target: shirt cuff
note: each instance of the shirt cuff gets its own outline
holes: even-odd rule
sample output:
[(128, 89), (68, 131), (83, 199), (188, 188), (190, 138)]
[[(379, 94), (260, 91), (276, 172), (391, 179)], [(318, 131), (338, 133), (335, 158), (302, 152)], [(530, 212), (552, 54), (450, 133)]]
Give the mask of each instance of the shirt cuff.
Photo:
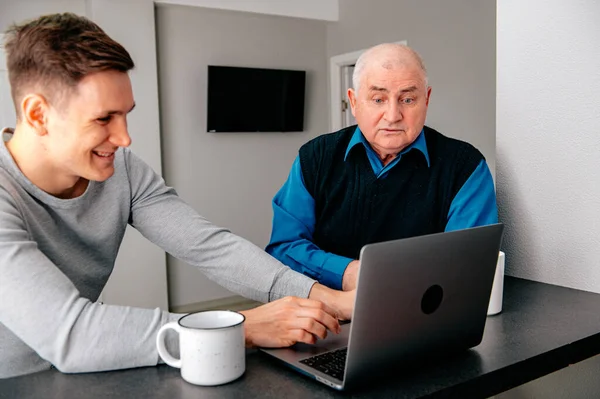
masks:
[(322, 268), (320, 282), (325, 285), (333, 289), (342, 290), (342, 281), (343, 275), (348, 265), (353, 259), (348, 258), (340, 256), (333, 255), (328, 258), (324, 263)]

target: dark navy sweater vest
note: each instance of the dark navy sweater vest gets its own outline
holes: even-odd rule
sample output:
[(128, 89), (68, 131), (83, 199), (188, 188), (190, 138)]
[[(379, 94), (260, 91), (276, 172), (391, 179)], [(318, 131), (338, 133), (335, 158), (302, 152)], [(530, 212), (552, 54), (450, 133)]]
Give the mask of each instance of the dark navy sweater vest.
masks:
[(365, 244), (440, 232), (445, 230), (450, 206), (457, 193), (483, 159), (483, 155), (468, 143), (447, 137), (431, 128), (425, 127), (424, 131), (430, 162), (429, 168), (423, 153), (416, 149), (409, 150), (388, 173), (386, 177), (377, 179), (372, 169), (363, 145), (354, 146), (344, 162), (344, 156), (356, 126), (352, 126), (333, 133), (320, 136), (303, 145), (299, 152), (302, 174), (306, 188), (314, 199), (316, 220), (313, 241), (321, 250), (358, 260), (360, 250)]

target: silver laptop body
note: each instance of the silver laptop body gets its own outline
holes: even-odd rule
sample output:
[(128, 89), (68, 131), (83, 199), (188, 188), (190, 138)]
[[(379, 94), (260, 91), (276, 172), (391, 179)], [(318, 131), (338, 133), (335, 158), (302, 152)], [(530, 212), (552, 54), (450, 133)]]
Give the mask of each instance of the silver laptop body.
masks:
[[(356, 299), (351, 323), (342, 325), (342, 332), (337, 335), (330, 333), (326, 339), (318, 341), (315, 345), (297, 344), (288, 348), (262, 350), (286, 363), (298, 371), (340, 391), (358, 381), (378, 367), (400, 365), (429, 355), (464, 350), (478, 345), (482, 339), (503, 229), (502, 223), (479, 227), (366, 245), (361, 250)], [(345, 367), (339, 372), (323, 372), (310, 366), (314, 356), (329, 357), (338, 352), (345, 352)]]

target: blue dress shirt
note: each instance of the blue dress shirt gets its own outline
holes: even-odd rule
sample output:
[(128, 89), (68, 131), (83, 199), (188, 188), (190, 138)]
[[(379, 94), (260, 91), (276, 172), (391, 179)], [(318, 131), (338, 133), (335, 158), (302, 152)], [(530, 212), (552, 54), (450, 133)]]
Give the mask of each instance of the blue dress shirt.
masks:
[[(305, 186), (299, 159), (296, 157), (287, 180), (272, 201), (274, 214), (271, 240), (265, 251), (293, 269), (315, 279), (325, 285), (337, 289), (341, 289), (343, 273), (352, 259), (323, 251), (313, 243), (313, 235), (316, 222), (314, 213), (315, 203)], [(486, 162), (482, 160), (456, 195), (450, 206), (445, 231), (449, 231), (496, 223), (498, 219), (495, 191), (492, 177)], [(357, 127), (348, 145), (345, 160), (353, 146), (364, 145), (372, 168), (377, 178), (385, 178), (390, 170), (399, 162), (402, 156), (413, 148), (422, 152), (429, 167), (430, 162), (423, 130), (415, 141), (407, 147), (391, 162), (385, 166)]]

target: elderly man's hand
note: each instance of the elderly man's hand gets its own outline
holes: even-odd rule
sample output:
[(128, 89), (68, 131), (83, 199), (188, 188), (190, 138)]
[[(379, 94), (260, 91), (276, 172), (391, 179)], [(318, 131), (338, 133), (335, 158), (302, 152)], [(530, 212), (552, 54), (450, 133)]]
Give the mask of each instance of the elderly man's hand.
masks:
[(360, 265), (358, 260), (354, 260), (348, 264), (342, 278), (342, 291), (351, 291), (356, 289), (359, 266)]
[(249, 310), (240, 312), (246, 317), (245, 326), (246, 346), (251, 347), (257, 346), (262, 347), (287, 347), (299, 342), (314, 344), (318, 338), (324, 339), (329, 331), (338, 334), (340, 329), (336, 311), (319, 301), (294, 297), (287, 297)]
[(355, 290), (349, 291), (340, 291), (329, 288), (316, 282), (312, 287), (308, 298), (322, 302), (332, 309), (336, 318), (340, 320), (350, 320), (352, 316), (355, 299)]

